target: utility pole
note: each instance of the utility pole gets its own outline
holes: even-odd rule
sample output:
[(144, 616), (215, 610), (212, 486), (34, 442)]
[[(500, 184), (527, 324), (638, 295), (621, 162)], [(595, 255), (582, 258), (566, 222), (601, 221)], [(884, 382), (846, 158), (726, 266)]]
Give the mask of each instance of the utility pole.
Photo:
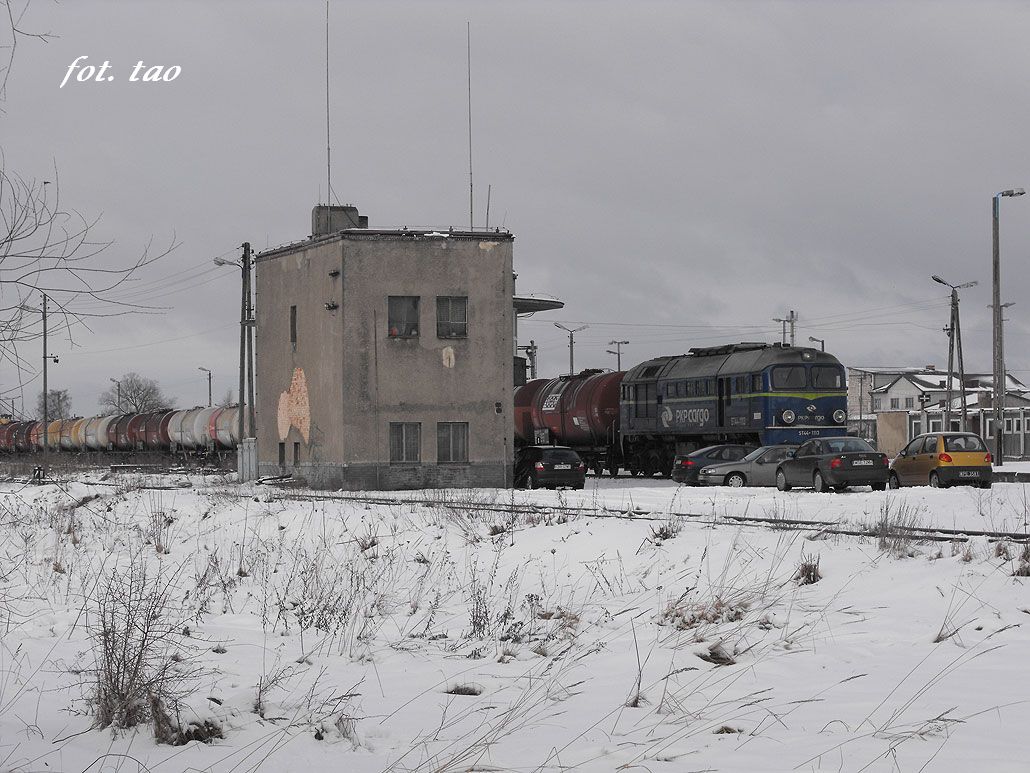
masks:
[(955, 292), (953, 290), (951, 306), (951, 314), (948, 327), (943, 330), (948, 335), (949, 341), (946, 399), (946, 405), (944, 413), (943, 431), (950, 431), (951, 425), (951, 416), (953, 396), (953, 374), (955, 346), (954, 326), (955, 318)]
[(968, 431), (968, 412), (962, 344), (959, 308), (959, 301), (957, 290), (953, 290), (954, 324), (954, 333), (956, 344), (959, 374), (960, 383), (961, 409), (961, 416), (960, 427), (963, 432)]
[(526, 353), (530, 368), (530, 378), (535, 379), (537, 378), (537, 358), (538, 348), (534, 340), (530, 339), (529, 345), (520, 346), (516, 347), (518, 351), (523, 351)]
[(255, 395), (254, 372), (254, 309), (252, 284), (252, 271), (253, 263), (250, 243), (246, 242), (243, 246), (244, 250), (243, 262), (246, 288), (246, 313), (248, 402), (248, 418), (250, 437), (256, 437)]
[(782, 323), (782, 336), (781, 341), (783, 345), (786, 345), (787, 339), (787, 325), (790, 324), (790, 346), (795, 347), (796, 322), (798, 318), (794, 310), (791, 310), (787, 318), (775, 318), (771, 321)]
[(42, 292), (42, 329), (43, 369), (42, 374), (43, 386), (43, 425), (42, 429), (43, 451), (42, 478), (46, 479), (48, 472), (49, 426), (48, 364), (51, 359), (56, 364), (59, 360), (58, 356), (48, 354), (48, 336), (47, 313), (48, 296)]
[(617, 359), (617, 371), (621, 371), (621, 345), (627, 345), (631, 342), (627, 340), (619, 341), (614, 340), (609, 342), (609, 345), (613, 345), (616, 347), (616, 351), (606, 350), (607, 353), (616, 355)]
[(242, 289), (241, 302), (239, 369), (239, 397), (238, 434), (241, 442), (246, 436), (246, 380), (247, 329), (248, 297), (249, 293), (248, 282), (248, 273), (246, 267), (250, 247), (249, 243), (243, 243), (244, 254), (241, 264), (242, 275), (241, 280)]
[(995, 430), (995, 456), (994, 463), (1001, 468), (1003, 464), (1003, 437), (1004, 431), (1003, 418), (1003, 404), (1005, 393), (1005, 381), (1002, 330), (1002, 307), (1000, 289), (1000, 263), (999, 220), (1000, 198), (1022, 196), (1026, 191), (1022, 188), (1015, 188), (995, 194), (992, 199), (992, 234), (993, 336), (993, 406)]
[(203, 371), (207, 373), (208, 391), (208, 407), (212, 407), (212, 371), (206, 367), (200, 366), (197, 370)]
[(48, 354), (47, 321), (47, 307), (48, 299), (46, 293), (42, 293), (42, 323), (43, 371), (42, 375), (43, 403), (43, 465), (42, 478), (46, 479), (48, 468), (48, 434), (49, 424), (48, 409), (49, 405), (48, 394), (48, 366), (49, 358)]
[(574, 375), (574, 334), (589, 327), (585, 325), (572, 329), (565, 327), (559, 323), (554, 323), (555, 326), (569, 333), (569, 354), (570, 358), (569, 375)]

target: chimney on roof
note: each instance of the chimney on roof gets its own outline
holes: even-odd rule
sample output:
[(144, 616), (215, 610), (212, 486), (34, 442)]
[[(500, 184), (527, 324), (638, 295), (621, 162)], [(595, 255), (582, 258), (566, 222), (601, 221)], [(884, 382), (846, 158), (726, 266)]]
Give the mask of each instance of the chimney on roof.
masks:
[(315, 237), (334, 233), (345, 230), (368, 227), (368, 217), (360, 215), (356, 207), (349, 205), (317, 205), (312, 209), (311, 230), (311, 235)]

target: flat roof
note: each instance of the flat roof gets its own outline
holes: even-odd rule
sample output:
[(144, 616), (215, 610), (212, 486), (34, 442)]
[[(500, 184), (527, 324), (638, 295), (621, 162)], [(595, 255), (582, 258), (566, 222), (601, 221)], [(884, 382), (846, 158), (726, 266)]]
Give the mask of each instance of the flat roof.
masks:
[(402, 240), (419, 241), (429, 239), (447, 239), (463, 241), (513, 241), (514, 237), (511, 232), (503, 229), (460, 230), (420, 228), (416, 229), (400, 228), (384, 229), (362, 228), (352, 228), (338, 231), (328, 234), (309, 237), (305, 239), (271, 248), (255, 254), (255, 260), (269, 259), (313, 246), (337, 240), (353, 239), (363, 241), (370, 240)]

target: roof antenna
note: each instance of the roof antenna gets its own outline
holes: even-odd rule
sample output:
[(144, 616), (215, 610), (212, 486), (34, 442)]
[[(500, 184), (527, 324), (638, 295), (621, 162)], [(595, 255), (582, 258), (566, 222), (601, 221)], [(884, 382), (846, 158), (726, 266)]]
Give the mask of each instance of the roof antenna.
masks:
[(489, 221), (490, 205), (491, 193), (492, 185), (488, 185), (488, 192), (486, 204), (485, 229), (489, 231)]
[(469, 152), (469, 186), (470, 208), (470, 231), (474, 229), (473, 198), (473, 169), (472, 146), (472, 123), (471, 100), (471, 51), (470, 22), (467, 21), (467, 63), (468, 85), (468, 130)]
[(330, 28), (329, 24), (330, 0), (326, 0), (326, 25), (325, 29), (326, 35), (326, 70), (325, 74), (326, 88), (326, 117), (327, 157), (327, 204), (332, 205), (331, 166), (330, 118), (330, 63), (329, 59), (330, 51)]

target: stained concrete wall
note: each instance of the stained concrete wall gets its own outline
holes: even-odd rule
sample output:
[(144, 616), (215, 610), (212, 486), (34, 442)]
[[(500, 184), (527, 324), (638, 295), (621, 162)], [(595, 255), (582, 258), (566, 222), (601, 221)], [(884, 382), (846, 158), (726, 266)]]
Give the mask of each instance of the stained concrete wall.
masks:
[[(295, 472), (316, 487), (384, 489), (448, 486), (502, 486), (510, 484), (513, 413), (512, 333), (513, 315), (512, 239), (509, 234), (453, 234), (433, 237), (423, 232), (384, 232), (352, 230), (259, 255), (256, 266), (257, 310), (258, 452), (261, 475)], [(437, 338), (436, 296), (468, 296), (468, 338)], [(389, 460), (389, 426), (392, 421), (421, 423), (421, 463), (392, 464)], [(437, 463), (437, 421), (469, 423), (469, 463)], [(388, 337), (388, 296), (419, 296), (419, 337), (406, 339)], [(290, 308), (297, 305), (297, 344), (290, 343)], [(285, 465), (279, 465), (279, 443), (285, 443)]]

